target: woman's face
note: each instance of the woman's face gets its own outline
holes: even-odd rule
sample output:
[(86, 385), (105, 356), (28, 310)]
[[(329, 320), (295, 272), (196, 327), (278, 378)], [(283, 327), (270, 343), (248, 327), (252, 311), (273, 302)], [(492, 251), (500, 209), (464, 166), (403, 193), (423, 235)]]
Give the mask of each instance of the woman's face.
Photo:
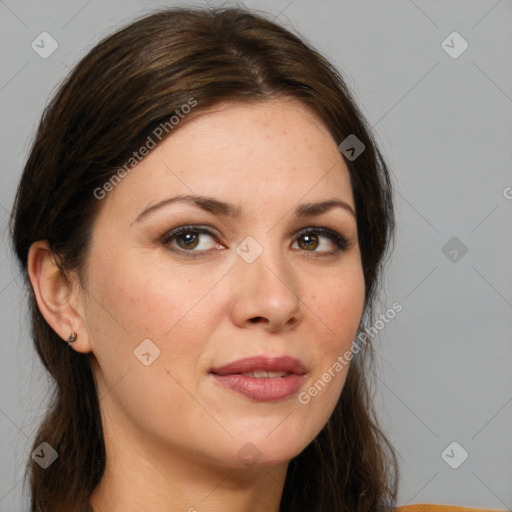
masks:
[(334, 365), (351, 346), (363, 311), (364, 283), (349, 174), (336, 143), (318, 118), (298, 101), (281, 99), (256, 104), (225, 104), (180, 125), (172, 135), (148, 154), (104, 199), (94, 228), (87, 263), (87, 285), (81, 302), (83, 322), (79, 336), (88, 338), (107, 438), (134, 441), (154, 455), (181, 454), (191, 460), (231, 467), (285, 463), (305, 448), (325, 425), (339, 398), (349, 368)]

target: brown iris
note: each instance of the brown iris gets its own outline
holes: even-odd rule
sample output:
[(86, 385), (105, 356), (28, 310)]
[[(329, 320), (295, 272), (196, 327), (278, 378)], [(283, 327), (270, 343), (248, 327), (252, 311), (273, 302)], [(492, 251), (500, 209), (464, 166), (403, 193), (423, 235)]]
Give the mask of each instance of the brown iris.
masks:
[[(318, 247), (318, 236), (313, 234), (305, 234), (300, 237), (299, 246), (302, 249), (308, 250), (315, 249)], [(304, 246), (306, 247), (301, 247), (301, 241), (305, 241)]]
[[(196, 233), (186, 233), (184, 234), (179, 236), (176, 240), (179, 246), (184, 249), (188, 249), (197, 247), (198, 243), (198, 234)], [(184, 243), (181, 242), (184, 241)]]

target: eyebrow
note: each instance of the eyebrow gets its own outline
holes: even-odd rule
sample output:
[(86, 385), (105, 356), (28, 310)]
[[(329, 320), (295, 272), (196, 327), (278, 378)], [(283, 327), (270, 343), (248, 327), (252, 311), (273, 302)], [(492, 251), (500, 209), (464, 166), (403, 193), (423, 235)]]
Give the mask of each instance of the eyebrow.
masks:
[[(164, 199), (142, 211), (136, 218), (134, 222), (139, 222), (162, 207), (178, 202), (184, 202), (216, 215), (236, 218), (241, 215), (242, 211), (240, 206), (218, 200), (212, 197), (195, 195), (177, 195), (179, 196)], [(295, 215), (300, 218), (318, 216), (336, 207), (339, 207), (357, 217), (352, 207), (344, 201), (339, 199), (334, 198), (318, 202), (302, 204), (296, 208)]]

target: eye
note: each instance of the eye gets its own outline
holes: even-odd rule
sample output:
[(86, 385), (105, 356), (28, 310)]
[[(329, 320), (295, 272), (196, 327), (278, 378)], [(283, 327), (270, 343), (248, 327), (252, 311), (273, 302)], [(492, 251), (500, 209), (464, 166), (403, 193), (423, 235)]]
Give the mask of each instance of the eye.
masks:
[[(162, 244), (169, 246), (171, 250), (191, 252), (201, 252), (210, 250), (221, 244), (215, 243), (216, 237), (211, 231), (205, 228), (189, 226), (181, 226), (167, 233), (162, 240)], [(207, 242), (209, 238), (211, 242)]]
[[(170, 231), (162, 238), (161, 243), (172, 251), (186, 253), (190, 256), (199, 256), (204, 253), (216, 248), (225, 248), (219, 243), (215, 234), (210, 230), (206, 228), (198, 226), (181, 226)], [(340, 251), (346, 250), (349, 246), (349, 242), (339, 233), (328, 228), (320, 227), (310, 227), (300, 231), (296, 237), (294, 245), (303, 251), (313, 253), (324, 254), (334, 254)]]
[(299, 232), (297, 236), (297, 244), (299, 248), (307, 252), (329, 253), (331, 254), (336, 253), (341, 250), (346, 250), (349, 245), (347, 240), (339, 233), (330, 229), (321, 227), (313, 227), (311, 228), (307, 228)]

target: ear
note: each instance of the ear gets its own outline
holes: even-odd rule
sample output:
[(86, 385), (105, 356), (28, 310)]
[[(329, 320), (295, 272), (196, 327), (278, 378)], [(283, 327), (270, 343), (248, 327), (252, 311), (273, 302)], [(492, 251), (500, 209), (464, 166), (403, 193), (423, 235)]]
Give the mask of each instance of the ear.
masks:
[(77, 332), (77, 340), (69, 345), (78, 352), (86, 353), (91, 351), (91, 345), (85, 326), (81, 296), (78, 279), (72, 279), (73, 275), (66, 275), (59, 268), (56, 261), (56, 257), (52, 251), (47, 240), (40, 240), (33, 243), (29, 249), (27, 270), (33, 288), (40, 312), (56, 333), (66, 342), (72, 331)]

